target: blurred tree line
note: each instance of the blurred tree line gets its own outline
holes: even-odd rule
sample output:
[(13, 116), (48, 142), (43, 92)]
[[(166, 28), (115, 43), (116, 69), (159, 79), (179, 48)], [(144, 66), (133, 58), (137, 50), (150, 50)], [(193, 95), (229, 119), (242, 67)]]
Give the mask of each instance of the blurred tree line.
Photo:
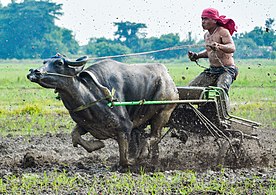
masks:
[[(53, 55), (58, 52), (65, 54), (78, 54), (82, 53), (92, 56), (110, 56), (138, 52), (144, 52), (177, 46), (198, 44), (202, 44), (203, 40), (197, 42), (192, 38), (192, 34), (190, 31), (185, 40), (181, 40), (179, 34), (165, 34), (158, 37), (154, 37), (146, 38), (146, 24), (130, 22), (117, 22), (113, 24), (118, 28), (114, 35), (114, 39), (100, 38), (91, 38), (87, 45), (79, 46), (72, 31), (65, 28), (58, 27), (55, 23), (63, 14), (62, 9), (62, 4), (54, 3), (48, 0), (25, 0), (21, 3), (17, 3), (13, 0), (11, 3), (4, 7), (0, 4), (0, 43), (1, 47), (0, 54), (0, 59), (10, 59), (14, 58), (19, 59), (46, 58)], [(235, 58), (276, 58), (276, 34), (274, 28), (275, 20), (270, 18), (265, 21), (265, 27), (255, 27), (252, 31), (244, 33), (236, 34), (233, 38), (235, 42), (236, 46)], [(158, 59), (179, 58), (187, 53), (188, 48), (180, 50), (175, 50), (151, 54), (151, 58)], [(204, 48), (196, 48), (200, 50)]]
[(61, 12), (62, 8), (62, 4), (58, 4), (47, 1), (24, 0), (22, 3), (16, 3), (14, 0), (5, 7), (0, 6), (0, 43), (1, 47), (0, 58), (6, 59), (13, 58), (19, 59), (30, 58), (46, 58), (60, 51), (75, 54), (78, 52), (79, 46), (73, 35), (72, 31), (67, 29), (56, 26), (54, 21), (64, 13)]

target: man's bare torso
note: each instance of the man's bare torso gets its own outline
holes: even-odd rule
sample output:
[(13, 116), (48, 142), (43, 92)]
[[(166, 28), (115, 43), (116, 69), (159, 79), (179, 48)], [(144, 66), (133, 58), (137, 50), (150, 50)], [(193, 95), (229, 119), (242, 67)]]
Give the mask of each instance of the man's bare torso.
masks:
[(206, 33), (204, 37), (206, 46), (206, 49), (210, 64), (213, 66), (217, 67), (234, 65), (233, 53), (227, 53), (222, 50), (219, 49), (214, 51), (207, 45), (211, 45), (214, 42), (216, 42), (223, 45), (228, 44), (234, 44), (232, 38), (229, 33), (225, 32), (228, 31), (222, 27), (218, 26), (216, 30), (210, 36), (209, 32)]

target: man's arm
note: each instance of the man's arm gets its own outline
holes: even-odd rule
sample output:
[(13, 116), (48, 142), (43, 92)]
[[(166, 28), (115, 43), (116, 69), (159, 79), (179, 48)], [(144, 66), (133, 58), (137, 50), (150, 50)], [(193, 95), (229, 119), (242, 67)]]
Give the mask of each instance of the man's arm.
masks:
[(207, 50), (204, 50), (198, 53), (198, 58), (208, 58)]
[(206, 50), (204, 50), (198, 53), (193, 52), (189, 51), (188, 54), (188, 56), (191, 61), (195, 61), (199, 59), (200, 58), (208, 58), (208, 55)]
[(235, 46), (234, 42), (228, 30), (225, 29), (220, 31), (221, 43), (214, 42), (209, 45), (207, 46), (209, 46), (214, 50), (220, 50), (224, 52), (225, 53), (234, 53), (236, 49)]
[(235, 45), (231, 43), (227, 43), (229, 44), (218, 44), (218, 49), (226, 53), (234, 53), (235, 51)]

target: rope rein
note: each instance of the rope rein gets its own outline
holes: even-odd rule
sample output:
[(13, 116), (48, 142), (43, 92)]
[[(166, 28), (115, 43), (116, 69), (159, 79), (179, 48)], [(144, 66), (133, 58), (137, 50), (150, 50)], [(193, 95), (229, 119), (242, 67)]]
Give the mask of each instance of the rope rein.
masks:
[(128, 54), (124, 54), (109, 56), (105, 56), (92, 58), (88, 58), (88, 61), (95, 60), (105, 59), (114, 58), (127, 57), (134, 56), (145, 55), (149, 54), (162, 52), (166, 51), (181, 50), (186, 48), (190, 48), (205, 47), (205, 44), (193, 44), (189, 45), (184, 45), (171, 47), (162, 49), (149, 51), (145, 52), (133, 53)]
[(216, 61), (217, 59), (218, 61), (223, 68), (224, 68), (224, 66), (221, 60), (217, 55), (217, 51), (216, 50), (212, 50), (213, 54), (214, 53)]
[(198, 60), (195, 61), (196, 65), (198, 65), (200, 67), (205, 69), (208, 68), (208, 67), (201, 65), (198, 63)]

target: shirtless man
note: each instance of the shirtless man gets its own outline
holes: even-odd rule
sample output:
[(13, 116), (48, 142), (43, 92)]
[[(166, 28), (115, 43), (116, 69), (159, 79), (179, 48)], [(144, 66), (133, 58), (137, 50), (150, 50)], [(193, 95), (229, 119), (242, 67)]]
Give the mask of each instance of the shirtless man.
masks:
[(236, 29), (234, 21), (231, 19), (225, 19), (225, 16), (219, 16), (218, 10), (211, 8), (203, 10), (201, 18), (202, 18), (202, 25), (203, 29), (207, 31), (204, 36), (205, 43), (206, 49), (198, 53), (196, 53), (189, 51), (188, 56), (191, 61), (196, 61), (200, 58), (209, 58), (210, 68), (205, 69), (202, 73), (189, 83), (189, 86), (203, 86), (201, 87), (215, 86), (223, 88), (227, 95), (232, 82), (235, 80), (238, 73), (238, 69), (235, 65), (233, 55), (235, 51), (235, 45), (231, 36)]

